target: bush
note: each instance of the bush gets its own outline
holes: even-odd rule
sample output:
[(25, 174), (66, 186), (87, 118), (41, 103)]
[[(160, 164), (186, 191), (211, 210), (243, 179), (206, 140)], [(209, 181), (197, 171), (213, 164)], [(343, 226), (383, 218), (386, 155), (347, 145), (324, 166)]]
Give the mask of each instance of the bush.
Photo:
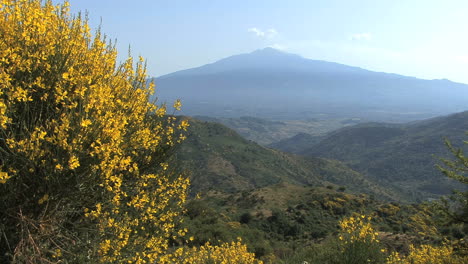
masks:
[(247, 224), (251, 221), (249, 220), (252, 220), (252, 215), (248, 212), (243, 213), (240, 217), (240, 218), (239, 222), (243, 224)]
[[(176, 122), (176, 118), (166, 115), (166, 107), (154, 105), (148, 101), (152, 88), (148, 89), (146, 71), (141, 57), (135, 65), (131, 57), (121, 65), (116, 65), (116, 51), (98, 32), (92, 39), (86, 19), (79, 15), (74, 17), (69, 14), (68, 4), (54, 6), (51, 1), (27, 0), (4, 0), (0, 5), (0, 201), (1, 236), (0, 251), (8, 254), (0, 262), (13, 261), (24, 263), (58, 262), (64, 259), (89, 262), (154, 261), (163, 256), (169, 245), (169, 238), (183, 236), (185, 231), (174, 228), (186, 199), (187, 179), (171, 172), (167, 159), (170, 148), (183, 138), (176, 130), (184, 130), (188, 125), (187, 121)], [(175, 102), (174, 107), (179, 108), (181, 103)]]
[(378, 233), (374, 229), (370, 223), (371, 217), (360, 215), (362, 216), (348, 217), (339, 222), (341, 230), (339, 235), (341, 255), (340, 253), (338, 263), (356, 264), (363, 263), (383, 263), (385, 258), (384, 249), (382, 249), (377, 238)]

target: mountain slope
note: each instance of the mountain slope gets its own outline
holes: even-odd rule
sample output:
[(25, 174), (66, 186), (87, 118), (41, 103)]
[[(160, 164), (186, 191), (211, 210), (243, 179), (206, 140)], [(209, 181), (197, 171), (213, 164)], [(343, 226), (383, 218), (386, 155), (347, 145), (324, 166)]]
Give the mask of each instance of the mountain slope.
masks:
[(364, 119), (394, 121), (415, 120), (465, 110), (468, 103), (468, 86), (444, 80), (424, 80), (400, 75), (375, 72), (336, 63), (306, 59), (299, 56), (268, 48), (250, 53), (232, 56), (207, 65), (162, 76), (156, 79), (159, 99), (163, 101), (171, 101), (180, 97), (184, 104), (184, 113), (190, 115), (203, 115), (228, 117), (251, 116), (290, 119), (304, 119), (318, 117), (341, 117), (348, 118), (359, 117)]
[(290, 153), (295, 153), (299, 154), (303, 150), (304, 146), (308, 146), (318, 144), (323, 138), (324, 140), (324, 136), (312, 135), (305, 133), (298, 133), (298, 134), (292, 137), (281, 140), (268, 145), (269, 147)]
[[(405, 124), (366, 123), (344, 128), (328, 134), (325, 138), (318, 143), (311, 142), (302, 144), (302, 149), (295, 149), (296, 153), (308, 156), (317, 156), (334, 159), (341, 160), (354, 169), (371, 177), (382, 185), (395, 187), (413, 198), (430, 197), (441, 194), (447, 194), (452, 189), (457, 187), (456, 183), (447, 179), (435, 167), (440, 157), (451, 157), (444, 144), (444, 138), (451, 140), (455, 146), (462, 146), (461, 142), (465, 139), (465, 133), (468, 127), (468, 112), (463, 112), (458, 114)], [(291, 140), (293, 147), (299, 146)]]
[(191, 126), (187, 140), (181, 145), (176, 154), (176, 158), (180, 168), (191, 172), (191, 194), (201, 191), (214, 190), (229, 192), (249, 190), (283, 182), (300, 185), (317, 186), (325, 186), (329, 185), (344, 186), (352, 192), (372, 194), (383, 199), (391, 199), (396, 198), (394, 194), (380, 187), (368, 180), (358, 173), (350, 169), (341, 162), (317, 158), (304, 158), (263, 147), (251, 141), (245, 140), (232, 130), (222, 125), (215, 123), (199, 121), (190, 119)]

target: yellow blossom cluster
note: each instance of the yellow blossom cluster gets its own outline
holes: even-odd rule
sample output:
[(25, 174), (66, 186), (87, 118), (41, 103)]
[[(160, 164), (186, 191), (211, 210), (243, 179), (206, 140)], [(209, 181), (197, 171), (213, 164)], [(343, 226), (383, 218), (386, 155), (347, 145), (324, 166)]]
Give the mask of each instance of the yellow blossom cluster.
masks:
[(341, 228), (339, 239), (345, 243), (353, 243), (357, 241), (366, 242), (378, 242), (377, 237), (378, 233), (375, 231), (370, 222), (371, 218), (370, 216), (360, 215), (352, 216), (344, 219), (339, 222), (340, 230)]
[(410, 244), (410, 251), (408, 256), (402, 256), (397, 252), (392, 252), (387, 259), (387, 264), (442, 264), (451, 263), (455, 264), (460, 263), (467, 263), (468, 258), (464, 258), (453, 255), (453, 248), (449, 246), (443, 246), (437, 247), (429, 245), (421, 245), (420, 247), (416, 247)]
[[(49, 201), (68, 201), (70, 219), (76, 219), (81, 214), (88, 221), (95, 225), (98, 248), (89, 258), (95, 257), (102, 262), (152, 263), (167, 252), (170, 238), (185, 236), (186, 230), (177, 230), (176, 225), (183, 208), (189, 183), (188, 179), (170, 172), (166, 159), (166, 153), (169, 148), (185, 138), (182, 131), (187, 129), (188, 123), (166, 115), (166, 106), (152, 104), (149, 99), (154, 89), (154, 84), (148, 84), (144, 60), (140, 57), (136, 63), (130, 56), (122, 65), (116, 65), (117, 51), (98, 31), (92, 36), (86, 19), (80, 15), (70, 16), (68, 3), (56, 6), (51, 1), (29, 0), (0, 0), (0, 130), (0, 194), (5, 207), (5, 215), (15, 216), (17, 212), (34, 205), (47, 210)], [(58, 213), (53, 211), (42, 212), (38, 208), (30, 216)], [(176, 101), (174, 108), (181, 109), (180, 101)], [(65, 257), (67, 251), (54, 257)], [(11, 217), (11, 226), (18, 226)]]
[(255, 259), (255, 255), (253, 253), (249, 253), (245, 244), (244, 245), (239, 237), (236, 242), (226, 243), (219, 246), (212, 246), (209, 242), (202, 246), (183, 251), (184, 250), (180, 249), (179, 250), (180, 259), (174, 259), (175, 263), (188, 264), (199, 264), (203, 263), (222, 264), (262, 264), (263, 262)]
[(0, 171), (0, 184), (2, 184), (6, 183), (6, 182), (10, 177), (7, 172), (4, 172)]

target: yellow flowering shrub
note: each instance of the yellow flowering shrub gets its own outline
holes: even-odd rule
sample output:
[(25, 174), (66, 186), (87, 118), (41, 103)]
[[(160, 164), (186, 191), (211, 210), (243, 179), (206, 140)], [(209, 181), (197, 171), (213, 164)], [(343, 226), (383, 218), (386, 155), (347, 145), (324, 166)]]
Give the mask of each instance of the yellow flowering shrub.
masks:
[(336, 257), (338, 262), (339, 263), (382, 263), (385, 259), (386, 250), (381, 247), (377, 238), (378, 234), (371, 224), (371, 216), (356, 215), (342, 219), (339, 223), (340, 231), (338, 237), (340, 254)]
[(175, 263), (186, 264), (262, 264), (263, 262), (255, 259), (255, 255), (253, 253), (249, 253), (246, 245), (242, 243), (240, 237), (237, 242), (225, 243), (219, 246), (212, 246), (209, 242), (202, 246), (198, 248), (185, 249), (179, 249), (179, 253), (180, 257), (178, 259), (174, 259)]
[(341, 233), (340, 231), (339, 239), (345, 243), (345, 244), (350, 243), (359, 242), (357, 241), (363, 242), (367, 242), (371, 243), (374, 242), (378, 242), (377, 237), (378, 233), (375, 231), (370, 222), (371, 218), (370, 216), (360, 215), (352, 216), (344, 219), (339, 222)]
[[(117, 51), (98, 31), (92, 36), (86, 19), (80, 15), (70, 16), (68, 4), (54, 5), (51, 1), (29, 0), (0, 0), (0, 154), (0, 219), (1, 223), (0, 262), (14, 260), (22, 263), (59, 262), (61, 258), (73, 258), (77, 253), (84, 254), (85, 262), (151, 263), (166, 255), (170, 240), (185, 235), (186, 230), (177, 230), (176, 225), (183, 208), (189, 183), (187, 179), (171, 172), (166, 153), (176, 143), (185, 138), (179, 131), (187, 129), (187, 121), (178, 122), (175, 117), (166, 116), (166, 106), (150, 103), (149, 98), (153, 90), (153, 84), (148, 84), (144, 60), (140, 57), (135, 63), (130, 56), (121, 66), (116, 64)], [(178, 100), (173, 106), (179, 110), (181, 105)]]
[(444, 246), (436, 247), (429, 245), (422, 245), (419, 247), (415, 247), (412, 245), (410, 245), (410, 251), (408, 256), (402, 256), (397, 252), (392, 252), (387, 259), (387, 264), (458, 264), (467, 263), (468, 259), (466, 256), (465, 258), (454, 255), (453, 248), (449, 246)]

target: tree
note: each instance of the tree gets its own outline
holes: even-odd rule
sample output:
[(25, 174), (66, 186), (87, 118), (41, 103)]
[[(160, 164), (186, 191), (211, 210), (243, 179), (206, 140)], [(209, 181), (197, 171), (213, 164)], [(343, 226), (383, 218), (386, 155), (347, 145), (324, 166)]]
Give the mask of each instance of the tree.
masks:
[[(462, 191), (458, 190), (455, 190), (453, 195), (446, 199), (442, 200), (443, 203), (442, 210), (454, 223), (463, 223), (465, 226), (468, 222), (468, 191), (466, 191), (468, 182), (468, 157), (466, 157), (462, 148), (457, 148), (452, 145), (450, 141), (446, 140), (445, 143), (447, 147), (454, 156), (454, 160), (445, 159), (441, 159), (443, 165), (437, 165), (441, 172), (450, 178), (458, 181), (463, 184)], [(468, 141), (464, 141), (464, 144), (468, 144)]]
[[(14, 261), (22, 263), (59, 262), (62, 257), (72, 262), (122, 262), (137, 263), (145, 261), (162, 263), (171, 257), (167, 250), (172, 239), (184, 236), (186, 230), (178, 230), (176, 226), (186, 198), (188, 179), (171, 172), (167, 154), (171, 147), (185, 137), (178, 132), (187, 129), (187, 121), (177, 122), (175, 117), (166, 115), (166, 107), (148, 102), (153, 85), (148, 86), (144, 62), (141, 57), (135, 64), (130, 56), (121, 66), (116, 64), (116, 49), (98, 30), (92, 38), (86, 17), (69, 15), (68, 4), (56, 5), (38, 0), (2, 0), (0, 4), (0, 201), (0, 251), (8, 254), (0, 256), (0, 262)], [(180, 108), (178, 100), (173, 107)]]

